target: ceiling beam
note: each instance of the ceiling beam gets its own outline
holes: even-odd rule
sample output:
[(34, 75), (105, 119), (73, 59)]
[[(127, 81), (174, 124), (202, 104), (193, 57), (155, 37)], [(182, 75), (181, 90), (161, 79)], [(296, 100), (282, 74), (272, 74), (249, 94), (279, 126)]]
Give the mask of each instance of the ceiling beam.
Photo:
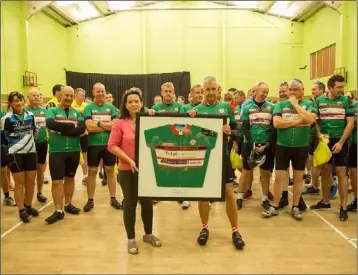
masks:
[(75, 19), (69, 15), (61, 9), (60, 9), (55, 5), (52, 3), (50, 3), (52, 4), (47, 7), (49, 8), (64, 18), (71, 23), (71, 25), (75, 24), (79, 24), (79, 22)]
[(325, 4), (322, 2), (318, 1), (313, 3), (315, 3), (315, 5), (309, 11), (303, 14), (299, 17), (297, 21), (302, 22), (303, 22), (323, 8), (325, 7)]
[(103, 11), (98, 5), (96, 2), (98, 1), (87, 1), (101, 14), (99, 15), (103, 16), (107, 13), (103, 12)]
[(297, 14), (293, 16), (290, 20), (292, 21), (296, 21), (303, 15), (307, 12), (311, 10), (318, 4), (320, 3), (317, 1), (318, 2), (314, 1), (316, 2), (311, 2), (310, 4), (303, 8), (299, 10)]
[(263, 13), (266, 14), (268, 13), (270, 9), (274, 6), (277, 1), (271, 1), (271, 3), (268, 3), (270, 4), (266, 7), (267, 8), (263, 10)]
[(64, 21), (64, 19), (59, 20), (61, 19), (57, 18), (60, 16), (59, 15), (55, 16), (51, 13), (54, 11), (50, 12), (49, 9), (43, 9), (42, 11), (44, 15), (45, 15), (56, 22), (65, 27), (72, 25), (68, 22), (67, 21), (67, 25)]
[(50, 4), (51, 4), (51, 1), (27, 1), (27, 10), (29, 13), (29, 14), (33, 15), (39, 12), (45, 8)]

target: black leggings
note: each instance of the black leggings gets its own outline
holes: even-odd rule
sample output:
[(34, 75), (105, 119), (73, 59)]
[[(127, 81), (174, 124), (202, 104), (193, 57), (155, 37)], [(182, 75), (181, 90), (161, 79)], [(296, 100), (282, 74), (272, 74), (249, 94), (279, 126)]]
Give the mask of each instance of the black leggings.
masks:
[[(135, 237), (136, 208), (138, 199), (138, 174), (135, 174), (131, 171), (125, 171), (121, 170), (118, 175), (120, 184), (122, 189), (124, 200), (124, 210), (123, 217), (128, 239), (134, 239)], [(153, 208), (152, 201), (148, 199), (141, 199), (141, 215), (144, 226), (145, 234), (152, 234), (153, 214)]]

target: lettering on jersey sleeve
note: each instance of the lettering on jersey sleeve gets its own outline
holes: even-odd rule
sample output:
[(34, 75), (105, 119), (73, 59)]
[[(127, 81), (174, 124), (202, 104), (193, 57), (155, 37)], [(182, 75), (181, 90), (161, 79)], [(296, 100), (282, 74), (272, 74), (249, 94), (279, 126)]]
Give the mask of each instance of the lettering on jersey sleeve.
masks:
[(101, 112), (97, 111), (98, 110), (93, 110), (91, 111), (92, 115), (92, 120), (97, 121), (107, 122), (111, 121), (111, 112), (109, 108), (108, 107), (105, 111)]

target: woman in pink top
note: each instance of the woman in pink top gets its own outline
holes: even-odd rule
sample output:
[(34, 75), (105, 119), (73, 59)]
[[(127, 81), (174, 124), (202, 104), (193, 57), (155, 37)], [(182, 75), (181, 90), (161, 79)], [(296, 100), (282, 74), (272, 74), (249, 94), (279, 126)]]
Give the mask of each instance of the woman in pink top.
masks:
[[(138, 254), (138, 247), (135, 241), (135, 231), (136, 209), (138, 198), (138, 170), (135, 161), (135, 138), (136, 112), (144, 112), (143, 98), (141, 90), (137, 88), (131, 88), (124, 93), (121, 104), (119, 120), (115, 122), (110, 135), (108, 145), (108, 150), (113, 154), (119, 158), (119, 181), (122, 188), (124, 199), (124, 210), (123, 217), (128, 239), (128, 252), (131, 254)], [(156, 247), (161, 247), (161, 241), (152, 234), (153, 210), (152, 201), (147, 199), (141, 199), (141, 214), (144, 226), (145, 235), (142, 240)]]

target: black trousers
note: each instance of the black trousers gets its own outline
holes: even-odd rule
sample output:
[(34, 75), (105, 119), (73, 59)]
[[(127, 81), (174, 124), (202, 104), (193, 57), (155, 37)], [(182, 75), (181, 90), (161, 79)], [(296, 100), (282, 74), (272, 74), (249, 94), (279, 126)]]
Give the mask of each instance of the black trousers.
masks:
[[(123, 170), (118, 172), (119, 180), (122, 189), (124, 200), (124, 210), (123, 217), (128, 239), (135, 239), (135, 232), (136, 210), (138, 198), (138, 174), (131, 171), (123, 171)], [(145, 234), (152, 234), (153, 218), (153, 208), (152, 201), (148, 199), (141, 199), (141, 215), (144, 227)]]

